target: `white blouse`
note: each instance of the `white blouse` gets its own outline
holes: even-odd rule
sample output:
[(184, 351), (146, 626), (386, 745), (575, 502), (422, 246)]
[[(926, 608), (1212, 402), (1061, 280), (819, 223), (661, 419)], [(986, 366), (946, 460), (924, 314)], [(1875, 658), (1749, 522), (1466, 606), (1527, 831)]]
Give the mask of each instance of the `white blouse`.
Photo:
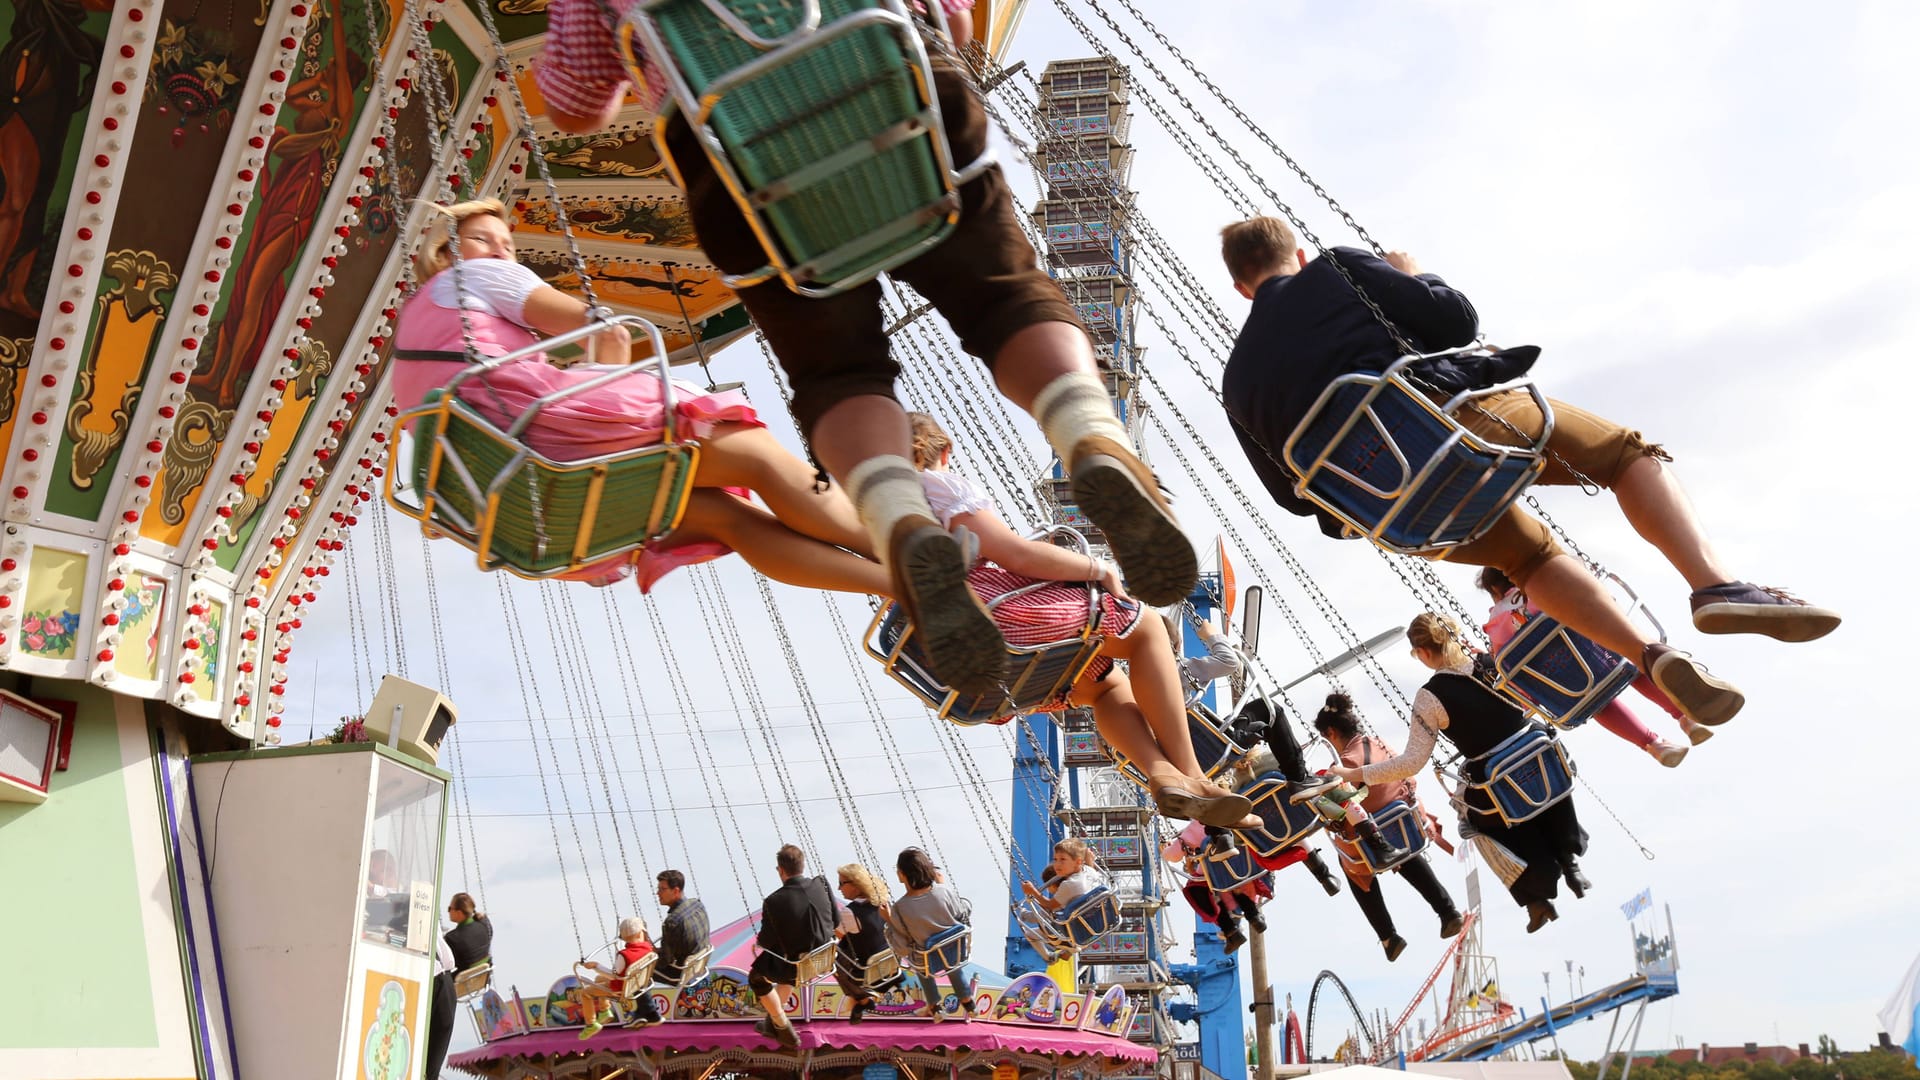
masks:
[[(1401, 753), (1392, 758), (1364, 766), (1361, 770), (1361, 781), (1371, 786), (1395, 782), (1414, 776), (1431, 758), (1439, 732), (1448, 726), (1448, 716), (1440, 700), (1423, 686), (1413, 696), (1411, 730), (1407, 744)], [(1441, 670), (1471, 677), (1473, 666), (1470, 658)]]
[(455, 273), (452, 267), (434, 276), (428, 286), (429, 296), (433, 303), (444, 308), (479, 310), (525, 327), (524, 304), (530, 293), (545, 284), (529, 267), (511, 259), (469, 258), (459, 264), (459, 292), (455, 288)]
[(965, 513), (993, 509), (993, 503), (983, 488), (973, 480), (947, 470), (923, 470), (920, 475), (925, 496), (943, 528), (950, 528), (953, 518)]

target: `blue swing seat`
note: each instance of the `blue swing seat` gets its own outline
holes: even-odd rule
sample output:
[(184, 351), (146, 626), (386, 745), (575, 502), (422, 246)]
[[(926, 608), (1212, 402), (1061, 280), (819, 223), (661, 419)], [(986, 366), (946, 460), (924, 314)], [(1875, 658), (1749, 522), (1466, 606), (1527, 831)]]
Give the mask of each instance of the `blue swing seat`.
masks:
[(1403, 857), (1384, 864), (1377, 862), (1363, 843), (1341, 839), (1335, 843), (1336, 850), (1344, 861), (1365, 868), (1376, 875), (1397, 869), (1421, 854), (1429, 844), (1428, 836), (1419, 826), (1418, 816), (1411, 805), (1402, 800), (1395, 800), (1370, 816), (1390, 845), (1405, 852)]
[(1498, 816), (1509, 826), (1528, 821), (1571, 795), (1574, 769), (1560, 741), (1544, 726), (1531, 725), (1506, 739), (1475, 761), (1484, 763), (1486, 780), (1470, 783), (1471, 787), (1487, 793)]
[[(1295, 476), (1298, 493), (1386, 550), (1417, 555), (1464, 544), (1482, 535), (1535, 480), (1545, 465), (1545, 446), (1552, 429), (1552, 407), (1529, 379), (1458, 395), (1439, 406), (1412, 384), (1409, 366), (1427, 355), (1402, 358), (1380, 374), (1345, 374), (1330, 383), (1283, 445), (1283, 464)], [(1455, 411), (1476, 399), (1517, 388), (1530, 393), (1546, 420), (1541, 435), (1531, 446), (1518, 447), (1487, 441), (1452, 418)]]
[(656, 142), (677, 182), (687, 163), (672, 160), (664, 134), (675, 108), (684, 115), (716, 173), (757, 237), (769, 261), (757, 271), (725, 280), (733, 288), (778, 279), (803, 296), (824, 297), (855, 287), (935, 246), (951, 233), (960, 217), (959, 187), (993, 163), (989, 155), (955, 172), (921, 28), (903, 0), (808, 0), (770, 5), (762, 0), (645, 0), (630, 7), (617, 32), (632, 78), (645, 84), (639, 51), (657, 63), (670, 97), (656, 120)]
[(1263, 774), (1241, 792), (1253, 802), (1253, 813), (1263, 820), (1262, 828), (1235, 832), (1236, 838), (1242, 847), (1251, 849), (1263, 858), (1275, 858), (1282, 851), (1305, 839), (1323, 826), (1321, 817), (1308, 805), (1290, 803), (1289, 798), (1292, 790), (1284, 776), (1276, 772)]
[(1535, 614), (1493, 658), (1498, 675), (1494, 688), (1534, 716), (1565, 730), (1584, 724), (1619, 695), (1639, 676), (1638, 667), (1544, 614)]
[(1233, 855), (1225, 857), (1209, 852), (1203, 855), (1200, 861), (1207, 886), (1215, 892), (1229, 891), (1257, 880), (1269, 872), (1256, 863), (1251, 850), (1245, 843), (1241, 843)]
[(1060, 910), (1057, 920), (1067, 942), (1076, 950), (1087, 947), (1096, 939), (1114, 930), (1121, 922), (1119, 896), (1110, 887), (1100, 886), (1076, 898)]
[(959, 967), (968, 961), (971, 951), (971, 927), (965, 924), (957, 924), (930, 936), (924, 949), (912, 951), (907, 964), (914, 970), (930, 976), (936, 976)]
[[(965, 695), (944, 686), (933, 674), (902, 606), (890, 601), (875, 614), (862, 644), (869, 655), (881, 662), (887, 673), (921, 700), (940, 717), (965, 726), (1006, 723), (1018, 715), (1061, 708), (1066, 693), (1097, 656), (1105, 636), (1099, 631), (1101, 590), (1089, 583), (1064, 583), (1084, 587), (1088, 598), (1086, 620), (1074, 636), (1050, 643), (1030, 646), (1007, 646), (1008, 677), (999, 690)], [(1062, 582), (1040, 581), (1015, 589), (985, 603), (990, 613), (1010, 599)], [(1055, 525), (1046, 535), (1087, 553), (1086, 538), (1070, 528)]]

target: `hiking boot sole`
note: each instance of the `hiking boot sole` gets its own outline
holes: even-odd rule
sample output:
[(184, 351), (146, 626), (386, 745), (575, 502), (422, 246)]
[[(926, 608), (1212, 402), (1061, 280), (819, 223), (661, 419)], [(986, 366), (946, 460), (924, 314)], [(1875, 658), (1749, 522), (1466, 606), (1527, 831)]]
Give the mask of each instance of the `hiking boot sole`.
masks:
[(1198, 581), (1198, 558), (1190, 541), (1170, 512), (1147, 485), (1153, 482), (1149, 473), (1143, 482), (1126, 459), (1114, 454), (1093, 452), (1078, 456), (1071, 470), (1071, 487), (1077, 505), (1102, 532), (1125, 577), (1128, 592), (1146, 604), (1161, 608), (1187, 600)]
[(969, 695), (990, 693), (1000, 688), (1006, 679), (1008, 663), (1004, 636), (967, 583), (967, 565), (958, 541), (937, 526), (926, 525), (905, 537), (898, 549), (898, 575), (905, 604), (934, 676), (947, 688)]
[(1826, 636), (1841, 624), (1841, 618), (1836, 612), (1811, 606), (1731, 603), (1710, 603), (1692, 613), (1695, 628), (1705, 634), (1756, 634), (1791, 643), (1812, 641)]
[(1701, 725), (1718, 726), (1731, 720), (1744, 706), (1744, 695), (1737, 687), (1716, 677), (1683, 653), (1667, 652), (1660, 657), (1650, 674), (1656, 684), (1688, 718)]

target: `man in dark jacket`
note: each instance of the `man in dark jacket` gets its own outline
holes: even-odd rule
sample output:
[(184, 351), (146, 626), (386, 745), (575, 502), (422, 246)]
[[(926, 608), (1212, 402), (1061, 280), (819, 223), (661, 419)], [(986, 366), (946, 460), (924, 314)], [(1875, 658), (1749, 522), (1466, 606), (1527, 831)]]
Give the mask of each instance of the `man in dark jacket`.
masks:
[[(1239, 293), (1254, 303), (1222, 379), (1224, 403), (1234, 431), (1275, 501), (1294, 514), (1319, 517), (1323, 531), (1341, 536), (1339, 524), (1295, 493), (1293, 476), (1280, 460), (1286, 440), (1331, 380), (1346, 373), (1383, 371), (1407, 352), (1401, 341), (1422, 353), (1468, 345), (1478, 332), (1477, 314), (1465, 297), (1400, 251), (1381, 258), (1353, 248), (1332, 248), (1310, 263), (1287, 223), (1263, 216), (1229, 226), (1222, 232), (1222, 253)], [(1670, 467), (1671, 456), (1633, 430), (1553, 400), (1549, 461), (1539, 484), (1593, 483), (1614, 491), (1626, 518), (1690, 582), (1694, 625), (1704, 633), (1758, 633), (1786, 641), (1812, 641), (1838, 627), (1839, 614), (1733, 577), (1714, 551)], [(1636, 662), (1696, 724), (1717, 725), (1731, 719), (1744, 703), (1744, 695), (1689, 656), (1658, 642), (1632, 622), (1583, 564), (1563, 550), (1543, 524), (1515, 506), (1476, 541), (1443, 551), (1439, 558), (1502, 569), (1540, 609), (1582, 635)], [(1516, 349), (1489, 356), (1451, 356), (1420, 361), (1415, 372), (1437, 394), (1487, 388), (1527, 371), (1538, 351)], [(1515, 390), (1485, 397), (1456, 418), (1488, 441), (1516, 444), (1538, 438), (1548, 421), (1529, 393)]]
[(775, 862), (782, 885), (764, 899), (757, 942), (762, 952), (755, 957), (749, 972), (749, 985), (768, 1015), (755, 1029), (791, 1048), (797, 1047), (798, 1039), (785, 1012), (782, 992), (796, 977), (794, 962), (832, 940), (837, 919), (831, 893), (824, 877), (804, 877), (804, 854), (797, 846), (789, 844), (780, 848)]

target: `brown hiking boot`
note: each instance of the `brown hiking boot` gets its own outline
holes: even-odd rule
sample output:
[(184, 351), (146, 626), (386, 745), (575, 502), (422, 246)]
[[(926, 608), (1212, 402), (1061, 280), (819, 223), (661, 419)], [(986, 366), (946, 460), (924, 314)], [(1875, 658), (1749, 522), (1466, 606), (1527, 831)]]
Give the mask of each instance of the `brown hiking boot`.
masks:
[(902, 519), (895, 527), (886, 559), (899, 598), (935, 677), (946, 687), (967, 695), (989, 693), (1002, 685), (1008, 672), (1005, 638), (967, 582), (968, 560), (961, 542), (929, 518), (913, 516)]
[(1073, 494), (1079, 508), (1100, 529), (1122, 571), (1129, 592), (1148, 605), (1163, 607), (1176, 604), (1188, 598), (1198, 579), (1198, 559), (1192, 545), (1170, 511), (1154, 475), (1130, 449), (1108, 438), (1095, 435), (1080, 439), (1068, 464)]

